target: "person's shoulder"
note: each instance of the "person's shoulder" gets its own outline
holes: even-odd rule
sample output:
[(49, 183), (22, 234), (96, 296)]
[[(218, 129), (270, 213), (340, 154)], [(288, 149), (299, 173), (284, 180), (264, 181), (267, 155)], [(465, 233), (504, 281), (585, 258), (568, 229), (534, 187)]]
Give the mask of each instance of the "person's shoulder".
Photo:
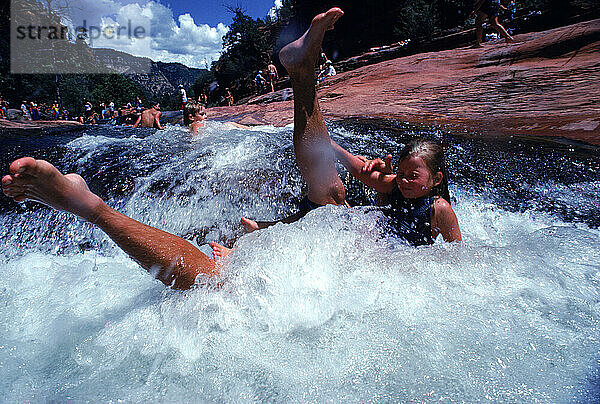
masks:
[(449, 202), (445, 199), (441, 197), (436, 197), (433, 202), (433, 206), (436, 212), (437, 213), (441, 213), (448, 212), (452, 210), (452, 208)]
[(447, 222), (456, 220), (456, 215), (449, 202), (442, 198), (443, 197), (439, 197), (434, 200), (433, 205), (433, 213), (438, 222)]

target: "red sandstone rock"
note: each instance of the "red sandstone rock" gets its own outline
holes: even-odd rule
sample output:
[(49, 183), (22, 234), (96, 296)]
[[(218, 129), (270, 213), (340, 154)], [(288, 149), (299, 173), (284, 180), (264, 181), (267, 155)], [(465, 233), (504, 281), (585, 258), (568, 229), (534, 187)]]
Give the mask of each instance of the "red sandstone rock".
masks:
[(0, 119), (0, 129), (44, 129), (53, 128), (74, 127), (78, 127), (83, 125), (78, 122), (73, 121), (51, 120), (53, 121), (41, 120), (32, 121), (30, 120), (26, 121), (24, 120), (16, 121), (12, 121), (5, 119)]
[[(548, 31), (518, 35), (515, 43), (492, 42), (479, 49), (464, 48), (414, 55), (383, 62), (343, 73), (327, 80), (318, 91), (321, 108), (326, 119), (334, 120), (353, 117), (376, 118), (391, 118), (413, 123), (446, 125), (450, 128), (484, 132), (493, 135), (508, 135), (512, 134), (563, 137), (600, 145), (600, 19)], [(211, 108), (209, 113), (210, 118), (232, 120), (245, 124), (261, 123), (282, 126), (292, 122), (293, 114), (292, 100), (266, 104)]]

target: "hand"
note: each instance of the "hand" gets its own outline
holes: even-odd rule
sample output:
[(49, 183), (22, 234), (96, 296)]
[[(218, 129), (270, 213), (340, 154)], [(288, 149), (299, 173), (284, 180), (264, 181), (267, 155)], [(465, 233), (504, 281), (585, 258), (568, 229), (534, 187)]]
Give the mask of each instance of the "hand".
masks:
[(388, 154), (383, 160), (379, 158), (372, 160), (366, 160), (361, 170), (364, 173), (369, 173), (373, 171), (378, 171), (385, 174), (393, 174), (394, 170), (391, 162), (392, 156)]

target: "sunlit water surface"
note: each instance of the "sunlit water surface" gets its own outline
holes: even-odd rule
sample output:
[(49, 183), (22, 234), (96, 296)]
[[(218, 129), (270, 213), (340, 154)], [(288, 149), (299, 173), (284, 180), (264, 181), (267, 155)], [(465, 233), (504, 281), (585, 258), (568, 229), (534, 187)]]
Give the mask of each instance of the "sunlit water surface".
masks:
[[(410, 401), (595, 402), (599, 401), (600, 315), (600, 179), (598, 150), (573, 146), (450, 135), (439, 130), (398, 126), (393, 131), (351, 123), (331, 125), (332, 137), (353, 153), (374, 157), (397, 152), (406, 140), (418, 134), (443, 141), (447, 152), (453, 203), (465, 241), (415, 248), (387, 236), (380, 212), (368, 207), (317, 209), (295, 224), (277, 226), (241, 237), (240, 216), (271, 220), (292, 213), (305, 190), (293, 156), (290, 128), (260, 127), (247, 131), (212, 122), (200, 136), (192, 137), (181, 128), (170, 126), (164, 131), (98, 128), (58, 136), (6, 137), (0, 155), (3, 171), (11, 160), (27, 153), (50, 161), (63, 171), (78, 172), (110, 205), (140, 221), (184, 237), (209, 254), (208, 242), (214, 240), (237, 247), (225, 266), (223, 288), (198, 287), (184, 293), (167, 289), (132, 261), (100, 231), (70, 215), (31, 203), (18, 205), (3, 198), (0, 205), (0, 402), (118, 401), (233, 402), (337, 402)], [(369, 205), (375, 196), (340, 169), (352, 204)]]

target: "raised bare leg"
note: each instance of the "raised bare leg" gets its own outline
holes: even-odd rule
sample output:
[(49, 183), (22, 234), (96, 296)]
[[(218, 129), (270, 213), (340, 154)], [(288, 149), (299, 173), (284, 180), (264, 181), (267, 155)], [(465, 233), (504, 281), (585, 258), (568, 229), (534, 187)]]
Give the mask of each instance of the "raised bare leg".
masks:
[(167, 285), (177, 289), (187, 289), (193, 285), (198, 274), (214, 275), (218, 272), (213, 261), (184, 239), (141, 223), (118, 212), (108, 206), (97, 196), (89, 190), (83, 178), (75, 174), (62, 175), (53, 165), (45, 161), (26, 157), (14, 161), (10, 166), (11, 174), (2, 177), (2, 188), (4, 193), (16, 201), (31, 200), (43, 203), (56, 209), (70, 212), (94, 224), (104, 231), (117, 245), (153, 275)]
[(499, 34), (499, 35), (503, 37), (507, 43), (512, 42), (514, 41), (513, 37), (509, 34), (503, 26), (499, 23), (497, 15), (493, 17), (490, 17), (489, 22), (490, 20), (490, 24)]
[(294, 131), (293, 140), (296, 159), (302, 174), (308, 185), (308, 198), (314, 203), (322, 205), (329, 204), (345, 204), (345, 190), (336, 170), (335, 165), (335, 157), (327, 130), (322, 117), (316, 95), (314, 69), (319, 56), (320, 48), (325, 32), (332, 28), (337, 19), (343, 15), (343, 11), (338, 8), (333, 8), (324, 13), (320, 14), (315, 17), (306, 33), (300, 38), (284, 47), (279, 54), (280, 61), (289, 73), (294, 93)]

